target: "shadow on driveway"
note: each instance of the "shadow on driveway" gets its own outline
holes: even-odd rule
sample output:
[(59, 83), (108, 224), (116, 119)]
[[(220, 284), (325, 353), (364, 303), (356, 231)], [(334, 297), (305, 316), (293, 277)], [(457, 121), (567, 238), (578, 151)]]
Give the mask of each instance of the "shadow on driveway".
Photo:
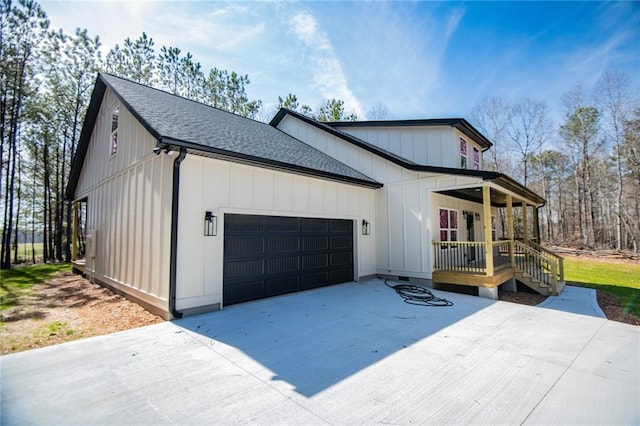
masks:
[[(310, 397), (359, 372), (387, 357), (491, 305), (494, 301), (471, 296), (435, 291), (436, 296), (445, 297), (455, 303), (453, 307), (426, 307), (407, 304), (390, 288), (385, 285), (383, 280), (374, 279), (359, 283), (350, 283), (228, 307), (219, 312), (189, 317), (174, 322), (217, 352), (251, 373), (264, 376), (264, 380), (276, 380), (288, 383), (300, 394)], [(242, 354), (248, 355), (255, 363), (248, 361)]]

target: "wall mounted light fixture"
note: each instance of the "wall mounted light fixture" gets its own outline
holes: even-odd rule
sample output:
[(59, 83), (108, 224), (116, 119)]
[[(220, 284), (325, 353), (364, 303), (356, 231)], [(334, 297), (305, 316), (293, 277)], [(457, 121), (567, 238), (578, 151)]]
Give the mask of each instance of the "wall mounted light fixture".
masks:
[(213, 215), (211, 211), (206, 211), (204, 218), (204, 236), (217, 236), (217, 216)]
[(370, 223), (366, 220), (362, 220), (362, 235), (370, 235)]
[(480, 213), (477, 212), (474, 214), (475, 218), (476, 221), (480, 221), (481, 217)]

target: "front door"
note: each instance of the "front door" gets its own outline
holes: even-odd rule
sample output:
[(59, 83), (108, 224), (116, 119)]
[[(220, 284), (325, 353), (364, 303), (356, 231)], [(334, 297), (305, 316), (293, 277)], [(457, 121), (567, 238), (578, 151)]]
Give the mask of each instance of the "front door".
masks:
[[(474, 215), (475, 214), (471, 213), (466, 215), (467, 240), (467, 241), (471, 242), (475, 241), (474, 222)], [(467, 257), (468, 263), (470, 263), (476, 260), (476, 249), (474, 245), (468, 245)]]

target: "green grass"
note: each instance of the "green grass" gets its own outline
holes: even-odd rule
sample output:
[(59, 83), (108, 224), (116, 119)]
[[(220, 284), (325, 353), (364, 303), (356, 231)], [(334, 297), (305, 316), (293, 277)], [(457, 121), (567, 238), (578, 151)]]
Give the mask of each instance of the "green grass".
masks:
[[(18, 257), (20, 261), (27, 262), (31, 262), (32, 258), (32, 248), (31, 243), (18, 243)], [(41, 261), (43, 257), (44, 252), (43, 243), (34, 243), (34, 245), (36, 261)], [(11, 255), (13, 260), (13, 249)]]
[(612, 263), (601, 261), (596, 258), (590, 259), (583, 259), (565, 258), (564, 262), (565, 280), (568, 284), (595, 289), (599, 291), (607, 292), (615, 296), (626, 311), (640, 316), (640, 264), (616, 263)]
[(33, 286), (53, 277), (62, 272), (70, 271), (72, 266), (68, 263), (59, 263), (55, 264), (40, 264), (32, 266), (18, 267), (12, 269), (0, 271), (0, 312), (15, 305), (19, 297), (29, 292)]
[(55, 321), (47, 325), (48, 336), (59, 335), (66, 335), (68, 336), (74, 334), (74, 330), (69, 328), (68, 324), (64, 322), (59, 321)]

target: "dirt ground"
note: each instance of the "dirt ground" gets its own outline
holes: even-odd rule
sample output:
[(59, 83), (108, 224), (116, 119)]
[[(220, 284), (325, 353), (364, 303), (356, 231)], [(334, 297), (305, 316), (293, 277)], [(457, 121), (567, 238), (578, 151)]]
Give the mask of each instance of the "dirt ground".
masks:
[(41, 347), (92, 336), (102, 335), (161, 322), (164, 320), (148, 312), (140, 306), (105, 288), (90, 282), (79, 275), (68, 272), (41, 284), (34, 286), (30, 296), (20, 301), (18, 305), (1, 313), (0, 338), (0, 350), (4, 354)]
[[(2, 354), (6, 354), (60, 343), (92, 336), (102, 335), (162, 322), (161, 318), (150, 313), (138, 305), (104, 287), (91, 283), (79, 275), (70, 272), (62, 274), (56, 278), (35, 286), (30, 296), (20, 301), (18, 305), (2, 313), (0, 327), (0, 349)], [(598, 303), (609, 319), (620, 321), (635, 325), (640, 325), (640, 317), (626, 313), (615, 297), (603, 292), (598, 292)], [(528, 305), (537, 305), (545, 299), (542, 295), (521, 292), (515, 293), (500, 291), (500, 300)]]

